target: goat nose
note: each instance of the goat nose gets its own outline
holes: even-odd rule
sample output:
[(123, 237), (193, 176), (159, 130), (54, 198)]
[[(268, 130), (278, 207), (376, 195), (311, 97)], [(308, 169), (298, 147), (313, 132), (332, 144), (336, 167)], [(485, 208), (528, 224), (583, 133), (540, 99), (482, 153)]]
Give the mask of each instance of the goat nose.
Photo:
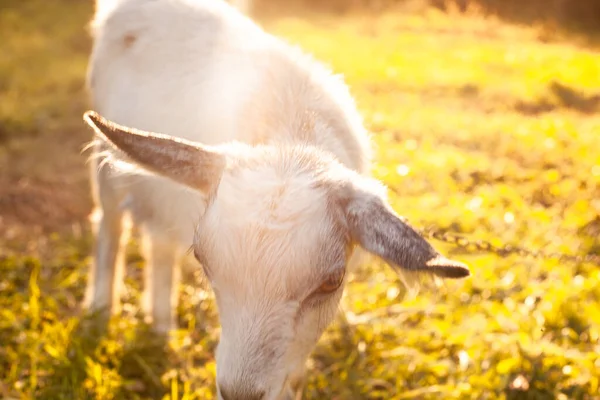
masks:
[(265, 390), (257, 390), (251, 387), (239, 386), (231, 386), (219, 384), (219, 390), (222, 400), (263, 400), (265, 397)]

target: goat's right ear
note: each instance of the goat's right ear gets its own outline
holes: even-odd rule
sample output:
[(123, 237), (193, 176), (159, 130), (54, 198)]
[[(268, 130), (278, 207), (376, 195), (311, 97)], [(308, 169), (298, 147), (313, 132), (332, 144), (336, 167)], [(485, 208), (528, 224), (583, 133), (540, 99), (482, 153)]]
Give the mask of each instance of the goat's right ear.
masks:
[(104, 118), (94, 111), (87, 111), (84, 115), (84, 120), (93, 128), (95, 132), (141, 167), (207, 194), (212, 193), (218, 185), (226, 163), (225, 155), (207, 146), (166, 135), (141, 131), (119, 125)]

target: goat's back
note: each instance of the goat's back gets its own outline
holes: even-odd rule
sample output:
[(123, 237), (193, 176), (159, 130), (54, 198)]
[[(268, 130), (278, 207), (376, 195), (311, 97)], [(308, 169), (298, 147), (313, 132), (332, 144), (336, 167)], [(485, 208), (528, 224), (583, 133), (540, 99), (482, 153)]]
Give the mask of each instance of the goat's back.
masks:
[(95, 40), (88, 75), (88, 82), (94, 107), (102, 114), (118, 123), (211, 144), (242, 138), (236, 137), (240, 124), (241, 107), (248, 103), (249, 97), (258, 91), (259, 75), (255, 53), (268, 46), (270, 37), (243, 15), (233, 11), (230, 5), (216, 0), (187, 0), (167, 1), (123, 0), (112, 9), (96, 13), (92, 26)]

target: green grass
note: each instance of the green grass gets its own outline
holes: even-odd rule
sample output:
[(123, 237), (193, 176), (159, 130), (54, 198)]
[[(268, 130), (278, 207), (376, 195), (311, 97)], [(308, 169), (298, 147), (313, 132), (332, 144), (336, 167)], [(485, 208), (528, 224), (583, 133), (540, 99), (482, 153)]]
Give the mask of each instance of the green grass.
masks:
[[(392, 11), (377, 14), (269, 18), (264, 23), (265, 28), (297, 43), (345, 75), (377, 145), (375, 175), (389, 184), (392, 206), (418, 226), (437, 224), (476, 238), (570, 253), (600, 253), (600, 54), (558, 38), (549, 43), (536, 28), (517, 27), (477, 15), (448, 15), (427, 11), (416, 13)], [(462, 282), (428, 283), (416, 299), (404, 299), (398, 279), (388, 267), (375, 261), (353, 275), (342, 303), (347, 321), (339, 320), (327, 330), (310, 360), (306, 399), (600, 399), (600, 269), (594, 265), (464, 253), (438, 242), (433, 243), (445, 252), (472, 265), (473, 277)], [(85, 284), (92, 239), (87, 231), (77, 235), (64, 233), (17, 244), (28, 252), (4, 244), (0, 267), (0, 397), (34, 399), (214, 399), (215, 362), (213, 356), (219, 329), (212, 294), (197, 283), (183, 285), (179, 318), (181, 327), (167, 346), (147, 332), (139, 318), (140, 274), (144, 264), (131, 249), (123, 315), (112, 321), (107, 337), (83, 331), (78, 309)], [(79, 112), (86, 107), (82, 87), (89, 44), (83, 30), (92, 5), (64, 0), (33, 0), (25, 5), (16, 2), (0, 12), (0, 129), (5, 163), (19, 147), (19, 168), (6, 164), (10, 174), (27, 175), (40, 168), (48, 175), (63, 170), (64, 156), (79, 166), (78, 146), (88, 139)], [(67, 154), (39, 161), (38, 152), (64, 136), (74, 142)]]

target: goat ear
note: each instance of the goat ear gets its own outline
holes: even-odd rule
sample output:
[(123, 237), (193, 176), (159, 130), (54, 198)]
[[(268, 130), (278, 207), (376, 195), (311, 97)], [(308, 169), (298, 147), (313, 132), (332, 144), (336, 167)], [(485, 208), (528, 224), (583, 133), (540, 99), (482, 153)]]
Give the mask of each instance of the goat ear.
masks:
[(445, 258), (430, 245), (418, 232), (392, 210), (383, 197), (369, 190), (355, 188), (346, 203), (346, 215), (351, 237), (366, 250), (380, 257), (393, 266), (398, 267), (401, 271), (429, 273), (442, 278), (463, 278), (471, 275), (468, 267), (462, 263)]
[(93, 111), (87, 111), (84, 115), (84, 119), (94, 130), (97, 134), (106, 139), (114, 147), (142, 167), (152, 172), (166, 177), (207, 194), (213, 192), (219, 184), (220, 178), (226, 162), (225, 156), (215, 150), (200, 144), (161, 134), (146, 132), (122, 126), (108, 120)]

